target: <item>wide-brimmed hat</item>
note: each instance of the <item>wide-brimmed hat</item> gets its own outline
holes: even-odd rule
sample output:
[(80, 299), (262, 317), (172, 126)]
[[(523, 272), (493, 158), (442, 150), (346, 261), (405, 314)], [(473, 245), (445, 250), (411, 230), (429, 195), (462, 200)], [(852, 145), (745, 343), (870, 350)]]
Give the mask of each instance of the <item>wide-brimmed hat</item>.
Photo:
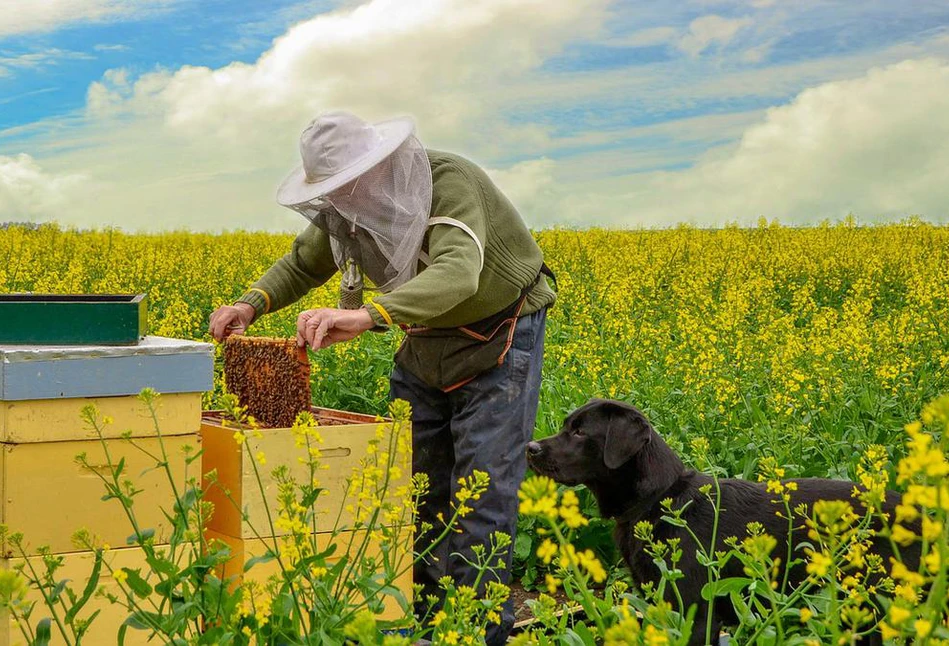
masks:
[(277, 193), (277, 202), (286, 206), (302, 204), (323, 196), (357, 178), (387, 157), (415, 132), (415, 124), (411, 118), (405, 117), (369, 124), (352, 114), (340, 111), (323, 114), (314, 119), (301, 134), (300, 149), (303, 164), (289, 175), (280, 186)]

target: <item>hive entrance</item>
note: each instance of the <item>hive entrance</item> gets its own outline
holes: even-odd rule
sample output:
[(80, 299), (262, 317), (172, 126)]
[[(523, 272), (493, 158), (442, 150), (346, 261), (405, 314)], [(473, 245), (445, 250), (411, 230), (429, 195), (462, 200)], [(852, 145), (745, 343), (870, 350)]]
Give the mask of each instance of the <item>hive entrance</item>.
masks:
[(224, 344), (224, 373), (227, 390), (237, 396), (241, 405), (247, 407), (247, 414), (253, 416), (262, 426), (283, 428), (292, 426), (299, 412), (310, 409), (310, 367), (305, 348), (297, 347), (295, 340), (231, 335)]

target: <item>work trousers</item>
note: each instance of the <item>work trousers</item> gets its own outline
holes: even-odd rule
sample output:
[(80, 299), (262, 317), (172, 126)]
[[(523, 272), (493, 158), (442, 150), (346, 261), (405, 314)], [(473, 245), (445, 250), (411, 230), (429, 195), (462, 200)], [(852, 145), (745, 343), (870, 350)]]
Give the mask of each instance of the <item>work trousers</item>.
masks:
[[(390, 398), (407, 400), (412, 405), (413, 471), (428, 473), (431, 489), (419, 511), (419, 521), (432, 524), (433, 530), (419, 541), (415, 548), (422, 551), (444, 526), (437, 518), (441, 513), (446, 521), (452, 516), (451, 502), (459, 488), (458, 481), (478, 470), (489, 473), (489, 488), (478, 501), (468, 503), (474, 510), (460, 520), (459, 532), (453, 532), (436, 547), (431, 557), (417, 564), (414, 571), (415, 583), (423, 585), (422, 597), (415, 601), (423, 608), (426, 594), (444, 595), (437, 583), (439, 578), (450, 575), (457, 584), (473, 584), (478, 573), (462, 559), (474, 560), (472, 545), (483, 545), (488, 549), (490, 536), (497, 531), (511, 536), (511, 546), (502, 553), (504, 568), (482, 580), (482, 592), (487, 579), (509, 584), (518, 511), (517, 492), (526, 472), (526, 444), (532, 440), (538, 405), (543, 357), (546, 308), (518, 319), (511, 347), (501, 365), (480, 375), (468, 383), (448, 393), (429, 386), (397, 365), (390, 378)], [(488, 646), (505, 643), (514, 623), (513, 605), (510, 600), (504, 605), (501, 624), (489, 624), (486, 637)]]

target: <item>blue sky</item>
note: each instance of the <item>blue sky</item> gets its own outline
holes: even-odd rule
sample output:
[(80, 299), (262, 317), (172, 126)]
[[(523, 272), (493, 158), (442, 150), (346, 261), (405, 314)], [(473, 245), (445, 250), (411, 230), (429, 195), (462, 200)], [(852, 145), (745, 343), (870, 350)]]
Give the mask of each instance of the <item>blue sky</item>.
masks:
[(534, 226), (666, 226), (684, 221), (708, 226), (773, 216), (794, 224), (856, 215), (870, 221), (916, 214), (942, 221), (949, 211), (949, 77), (949, 4), (931, 1), (687, 0), (680, 2), (587, 0), (372, 0), (368, 2), (209, 0), (46, 0), (36, 3), (17, 2), (0, 17), (0, 220), (56, 220), (70, 225), (210, 229), (234, 228), (293, 229), (300, 223), (273, 203), (273, 191), (295, 162), (297, 135), (310, 117), (325, 109), (349, 109), (371, 120), (412, 113), (424, 144), (461, 152), (484, 165)]

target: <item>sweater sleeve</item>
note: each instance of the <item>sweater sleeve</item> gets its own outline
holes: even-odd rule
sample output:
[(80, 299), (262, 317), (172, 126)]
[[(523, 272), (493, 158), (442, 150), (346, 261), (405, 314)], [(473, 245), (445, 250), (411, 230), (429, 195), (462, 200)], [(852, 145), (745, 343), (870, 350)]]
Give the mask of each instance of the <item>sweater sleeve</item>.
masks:
[[(448, 311), (478, 292), (481, 252), (477, 243), (470, 235), (459, 227), (438, 223), (429, 229), (428, 253), (432, 263), (412, 279), (389, 293), (376, 297), (367, 308), (376, 324), (422, 323)], [(486, 237), (486, 217), (483, 199), (477, 179), (470, 177), (456, 166), (444, 165), (433, 172), (433, 191), (432, 216), (453, 218), (467, 225), (484, 246)]]
[(290, 252), (281, 258), (238, 300), (253, 305), (258, 319), (264, 313), (278, 310), (299, 300), (311, 290), (323, 284), (337, 272), (328, 236), (315, 225), (311, 224), (296, 237)]

